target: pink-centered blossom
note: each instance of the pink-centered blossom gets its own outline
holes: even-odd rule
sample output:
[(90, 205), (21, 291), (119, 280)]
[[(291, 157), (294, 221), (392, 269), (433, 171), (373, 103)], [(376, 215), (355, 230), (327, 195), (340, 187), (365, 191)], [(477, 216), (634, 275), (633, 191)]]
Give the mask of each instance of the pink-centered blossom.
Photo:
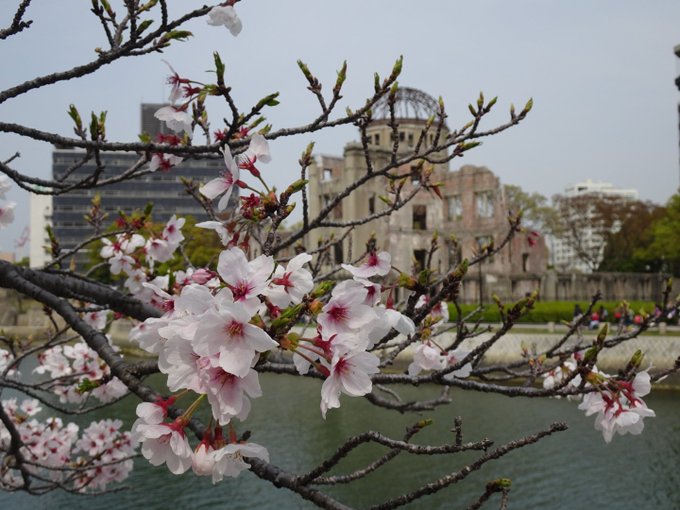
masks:
[(177, 246), (173, 245), (164, 239), (156, 238), (148, 240), (145, 247), (146, 255), (151, 259), (158, 262), (166, 262), (171, 259)]
[(317, 319), (318, 324), (321, 325), (323, 338), (330, 338), (333, 334), (349, 332), (360, 329), (368, 325), (377, 318), (375, 313), (372, 308), (363, 304), (367, 295), (367, 291), (362, 287), (351, 291), (348, 290), (339, 292), (334, 289), (330, 300), (323, 308)]
[(314, 285), (313, 278), (311, 272), (303, 267), (304, 265), (312, 260), (312, 256), (306, 253), (301, 253), (290, 260), (285, 269), (281, 265), (277, 266), (273, 276), (269, 285), (263, 292), (270, 300), (274, 305), (280, 308), (284, 308), (291, 304), (299, 304), (304, 296), (313, 289)]
[(149, 163), (149, 169), (152, 173), (159, 169), (162, 171), (168, 171), (173, 167), (178, 165), (182, 163), (183, 159), (182, 157), (172, 154), (154, 153)]
[(165, 122), (168, 128), (178, 133), (185, 132), (191, 137), (193, 130), (192, 124), (193, 120), (190, 114), (186, 110), (173, 106), (163, 106), (153, 114), (160, 121)]
[(102, 239), (103, 246), (100, 252), (101, 257), (107, 259), (119, 255), (130, 255), (137, 249), (143, 247), (145, 243), (144, 237), (138, 234), (118, 234), (114, 242), (106, 238)]
[(173, 474), (181, 474), (191, 467), (192, 457), (192, 450), (186, 437), (183, 424), (177, 421), (171, 423), (151, 424), (138, 419), (133, 425), (132, 430), (134, 438), (141, 443), (141, 451), (144, 457), (154, 466), (165, 464)]
[(274, 270), (274, 259), (270, 256), (261, 255), (249, 262), (245, 254), (240, 248), (232, 248), (221, 252), (218, 260), (217, 271), (232, 293), (234, 302), (240, 303), (247, 307), (252, 315), (259, 304), (258, 295), (264, 292), (269, 282), (270, 277)]
[(90, 326), (95, 329), (99, 330), (103, 330), (106, 325), (108, 312), (105, 310), (99, 310), (97, 311), (88, 312), (83, 315), (83, 320)]
[[(200, 376), (207, 390), (208, 400), (212, 409), (214, 419), (221, 425), (227, 425), (234, 416), (242, 421), (246, 419), (249, 413), (251, 406), (249, 398), (256, 398), (262, 396), (257, 372), (250, 368), (244, 377), (239, 377), (225, 371), (218, 365), (202, 370)], [(219, 359), (213, 362), (219, 364)]]
[(212, 200), (221, 195), (218, 205), (218, 211), (222, 211), (226, 208), (233, 189), (234, 184), (238, 181), (240, 174), (239, 166), (234, 159), (228, 146), (225, 145), (222, 150), (226, 169), (222, 172), (220, 176), (208, 182), (199, 188), (199, 192), (207, 198)]
[(341, 407), (339, 399), (341, 393), (353, 396), (362, 396), (372, 391), (372, 383), (370, 375), (379, 372), (379, 359), (374, 354), (363, 351), (344, 353), (337, 351), (333, 356), (329, 375), (323, 383), (321, 391), (321, 411), (324, 418), (328, 409)]
[(615, 433), (620, 435), (629, 434), (637, 435), (641, 434), (644, 428), (644, 418), (655, 416), (655, 412), (647, 407), (646, 403), (642, 399), (651, 389), (651, 381), (648, 371), (638, 372), (632, 382), (611, 380), (596, 391), (585, 394), (579, 409), (584, 410), (587, 417), (596, 413), (595, 424), (595, 429), (602, 432), (605, 442), (610, 443)]
[(181, 77), (180, 76), (171, 65), (170, 63), (162, 59), (162, 60), (169, 68), (172, 74), (168, 77), (167, 82), (171, 87), (171, 91), (168, 100), (173, 104), (177, 101), (183, 97), (182, 86), (189, 83), (189, 80)]
[(209, 311), (202, 318), (197, 328), (193, 343), (194, 350), (201, 356), (211, 356), (219, 354), (219, 366), (226, 372), (242, 377), (246, 376), (257, 353), (267, 351), (279, 345), (262, 329), (249, 323), (251, 315), (245, 308), (237, 303), (230, 305), (222, 305), (218, 311)]
[(269, 163), (271, 160), (271, 156), (269, 146), (267, 141), (262, 134), (257, 133), (252, 136), (248, 149), (238, 158), (238, 163), (240, 168), (249, 170), (256, 177), (260, 175), (259, 171), (255, 166), (255, 162)]
[(374, 276), (384, 276), (388, 274), (391, 269), (391, 255), (387, 252), (384, 251), (379, 253), (372, 251), (367, 256), (364, 262), (361, 266), (357, 267), (347, 264), (342, 264), (341, 266), (355, 277), (358, 278), (370, 278)]
[(185, 218), (178, 218), (174, 214), (167, 223), (163, 231), (162, 236), (168, 243), (174, 246), (178, 246), (184, 239), (184, 235), (183, 235), (181, 230), (185, 223)]

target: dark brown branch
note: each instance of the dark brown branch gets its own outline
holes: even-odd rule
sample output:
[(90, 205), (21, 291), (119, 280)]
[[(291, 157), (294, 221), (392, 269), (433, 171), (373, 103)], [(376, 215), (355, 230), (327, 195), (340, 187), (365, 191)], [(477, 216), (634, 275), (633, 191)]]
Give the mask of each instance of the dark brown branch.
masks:
[(24, 21), (23, 17), (27, 8), (32, 0), (22, 0), (16, 11), (11, 24), (8, 28), (0, 29), (0, 40), (3, 40), (22, 31), (27, 28), (32, 24), (32, 20)]
[(466, 478), (469, 474), (482, 468), (483, 465), (490, 461), (498, 459), (515, 450), (536, 442), (556, 432), (566, 430), (567, 426), (563, 423), (553, 423), (550, 428), (535, 434), (527, 436), (519, 440), (513, 441), (491, 451), (465, 467), (461, 470), (445, 476), (433, 482), (427, 484), (411, 492), (371, 507), (370, 510), (390, 510), (404, 505), (422, 497), (433, 494), (441, 490)]

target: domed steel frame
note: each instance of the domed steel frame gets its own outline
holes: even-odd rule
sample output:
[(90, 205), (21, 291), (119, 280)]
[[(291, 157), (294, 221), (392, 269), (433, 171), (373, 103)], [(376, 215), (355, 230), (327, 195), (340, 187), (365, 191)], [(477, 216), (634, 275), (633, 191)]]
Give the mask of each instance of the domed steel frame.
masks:
[[(438, 102), (430, 95), (417, 89), (405, 87), (399, 87), (396, 92), (395, 111), (395, 117), (402, 119), (418, 119), (425, 120), (437, 114), (438, 110)], [(373, 118), (377, 120), (390, 118), (390, 111), (388, 101), (388, 95), (381, 98), (376, 104), (373, 109)]]

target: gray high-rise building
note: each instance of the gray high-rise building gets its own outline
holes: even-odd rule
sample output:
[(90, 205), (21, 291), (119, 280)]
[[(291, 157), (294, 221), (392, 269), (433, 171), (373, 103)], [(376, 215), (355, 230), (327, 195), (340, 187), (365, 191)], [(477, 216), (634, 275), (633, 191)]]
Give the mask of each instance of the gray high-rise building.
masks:
[[(71, 249), (93, 234), (93, 227), (86, 222), (85, 217), (90, 211), (94, 195), (101, 195), (101, 209), (109, 215), (106, 220), (107, 226), (118, 217), (118, 210), (128, 214), (138, 209), (144, 209), (149, 203), (153, 203), (153, 218), (155, 222), (166, 222), (174, 213), (178, 216), (192, 216), (198, 221), (206, 220), (207, 216), (200, 204), (186, 192), (180, 178), (185, 177), (202, 183), (214, 178), (224, 166), (222, 159), (189, 159), (166, 172), (160, 170), (140, 177), (92, 189), (75, 189), (64, 194), (54, 196), (52, 219), (54, 232), (63, 250)], [(81, 165), (85, 151), (80, 149), (66, 149), (56, 148), (53, 153), (53, 178), (58, 179), (68, 173), (67, 182), (76, 182), (92, 174), (96, 167), (93, 159)], [(100, 181), (123, 173), (136, 163), (140, 157), (136, 152), (102, 153), (99, 157), (104, 168), (99, 177)], [(152, 115), (161, 105), (143, 104), (141, 108), (142, 116), (142, 131), (154, 137), (166, 127)], [(80, 268), (88, 260), (87, 253), (80, 253), (75, 261)]]

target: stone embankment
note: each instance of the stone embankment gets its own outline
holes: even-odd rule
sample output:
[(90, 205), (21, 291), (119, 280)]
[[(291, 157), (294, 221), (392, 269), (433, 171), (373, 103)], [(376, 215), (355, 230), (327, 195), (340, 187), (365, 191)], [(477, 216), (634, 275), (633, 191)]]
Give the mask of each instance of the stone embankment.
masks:
[[(671, 368), (680, 354), (680, 337), (664, 330), (650, 334), (645, 334), (606, 350), (599, 356), (598, 367), (605, 372), (614, 372), (625, 365), (638, 348), (644, 352), (643, 367), (652, 366), (652, 372), (665, 370)], [(543, 327), (534, 331), (523, 331), (519, 333), (508, 333), (496, 342), (487, 352), (484, 359), (485, 364), (503, 364), (522, 360), (525, 352), (530, 354), (544, 352), (561, 339), (564, 334), (543, 332), (554, 328)], [(15, 325), (7, 326), (0, 325), (0, 334), (8, 336), (37, 341), (45, 339), (50, 322), (40, 309), (33, 309), (14, 318)], [(117, 321), (112, 326), (109, 332), (115, 344), (135, 352), (137, 347), (129, 341), (128, 334), (131, 324), (126, 321)], [(576, 336), (570, 338), (563, 346), (565, 350), (576, 346), (589, 347), (597, 333), (585, 330), (580, 338)], [(474, 338), (464, 341), (460, 347), (470, 351), (490, 338), (493, 333), (484, 333)], [(451, 345), (454, 337), (452, 333), (444, 333), (436, 337), (438, 344), (444, 347)], [(408, 364), (412, 358), (412, 347), (399, 355), (396, 361), (399, 366)], [(667, 380), (667, 384), (680, 388), (680, 376), (675, 375)]]

